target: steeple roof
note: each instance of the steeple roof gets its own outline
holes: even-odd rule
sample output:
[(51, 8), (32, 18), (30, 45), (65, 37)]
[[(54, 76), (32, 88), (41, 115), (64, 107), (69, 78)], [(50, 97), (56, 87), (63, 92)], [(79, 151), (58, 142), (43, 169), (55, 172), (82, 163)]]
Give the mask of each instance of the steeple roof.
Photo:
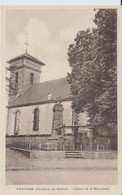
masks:
[(41, 65), (46, 65), (44, 63), (31, 55), (26, 52), (26, 53), (23, 54), (11, 59), (8, 61), (6, 62), (10, 63), (23, 58), (29, 59)]

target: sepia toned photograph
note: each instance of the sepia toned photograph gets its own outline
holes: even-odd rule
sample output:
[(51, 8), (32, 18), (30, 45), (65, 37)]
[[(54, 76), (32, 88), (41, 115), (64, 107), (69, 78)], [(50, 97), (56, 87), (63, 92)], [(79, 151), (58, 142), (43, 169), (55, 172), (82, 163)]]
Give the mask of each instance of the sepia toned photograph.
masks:
[(11, 8), (5, 9), (5, 45), (6, 47), (5, 60), (6, 99), (6, 132), (5, 143), (6, 147), (5, 151), (6, 155), (5, 159), (6, 169), (5, 177), (6, 185), (118, 185), (118, 158), (117, 154), (118, 152), (117, 95), (117, 16), (118, 12), (117, 8), (97, 8), (93, 7), (85, 8), (79, 6), (79, 8), (71, 7), (27, 7)]

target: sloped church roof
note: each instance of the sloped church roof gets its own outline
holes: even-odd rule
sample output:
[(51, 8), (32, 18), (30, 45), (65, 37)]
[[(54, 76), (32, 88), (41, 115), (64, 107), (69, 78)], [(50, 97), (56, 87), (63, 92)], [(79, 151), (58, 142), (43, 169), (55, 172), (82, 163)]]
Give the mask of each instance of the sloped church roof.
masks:
[[(62, 78), (54, 80), (43, 82), (42, 82), (35, 84), (31, 85), (25, 92), (16, 99), (15, 99), (13, 103), (9, 104), (8, 107), (17, 107), (31, 105), (38, 104), (42, 104), (50, 102), (54, 102), (59, 98), (63, 101), (69, 99), (71, 99), (70, 90), (70, 86), (67, 81), (67, 80), (66, 76), (65, 78)], [(48, 95), (50, 92), (51, 96), (50, 100), (48, 100)]]

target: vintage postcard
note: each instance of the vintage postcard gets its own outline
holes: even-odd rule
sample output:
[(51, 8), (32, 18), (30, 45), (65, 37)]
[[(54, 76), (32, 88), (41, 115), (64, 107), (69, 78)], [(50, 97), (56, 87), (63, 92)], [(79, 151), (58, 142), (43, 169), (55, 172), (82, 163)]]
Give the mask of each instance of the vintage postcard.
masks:
[(121, 96), (122, 96), (120, 88), (122, 83), (121, 78), (121, 49), (122, 43), (121, 39), (122, 29), (122, 9), (118, 6), (104, 7), (92, 6), (88, 7), (78, 6), (7, 6), (1, 8), (1, 98), (2, 102), (1, 123), (1, 147), (0, 151), (1, 157), (1, 162), (0, 195), (5, 194), (63, 194), (111, 194), (122, 195), (122, 180), (121, 176), (122, 166), (121, 151), (122, 147), (121, 138)]

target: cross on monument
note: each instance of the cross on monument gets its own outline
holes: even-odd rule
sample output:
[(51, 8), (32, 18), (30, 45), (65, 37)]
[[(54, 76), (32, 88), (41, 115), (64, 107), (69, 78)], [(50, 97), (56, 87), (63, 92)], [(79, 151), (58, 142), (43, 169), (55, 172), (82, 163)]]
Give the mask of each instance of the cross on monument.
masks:
[(26, 37), (26, 42), (24, 43), (26, 46), (26, 54), (27, 52), (27, 47), (31, 44), (28, 43), (28, 39)]

